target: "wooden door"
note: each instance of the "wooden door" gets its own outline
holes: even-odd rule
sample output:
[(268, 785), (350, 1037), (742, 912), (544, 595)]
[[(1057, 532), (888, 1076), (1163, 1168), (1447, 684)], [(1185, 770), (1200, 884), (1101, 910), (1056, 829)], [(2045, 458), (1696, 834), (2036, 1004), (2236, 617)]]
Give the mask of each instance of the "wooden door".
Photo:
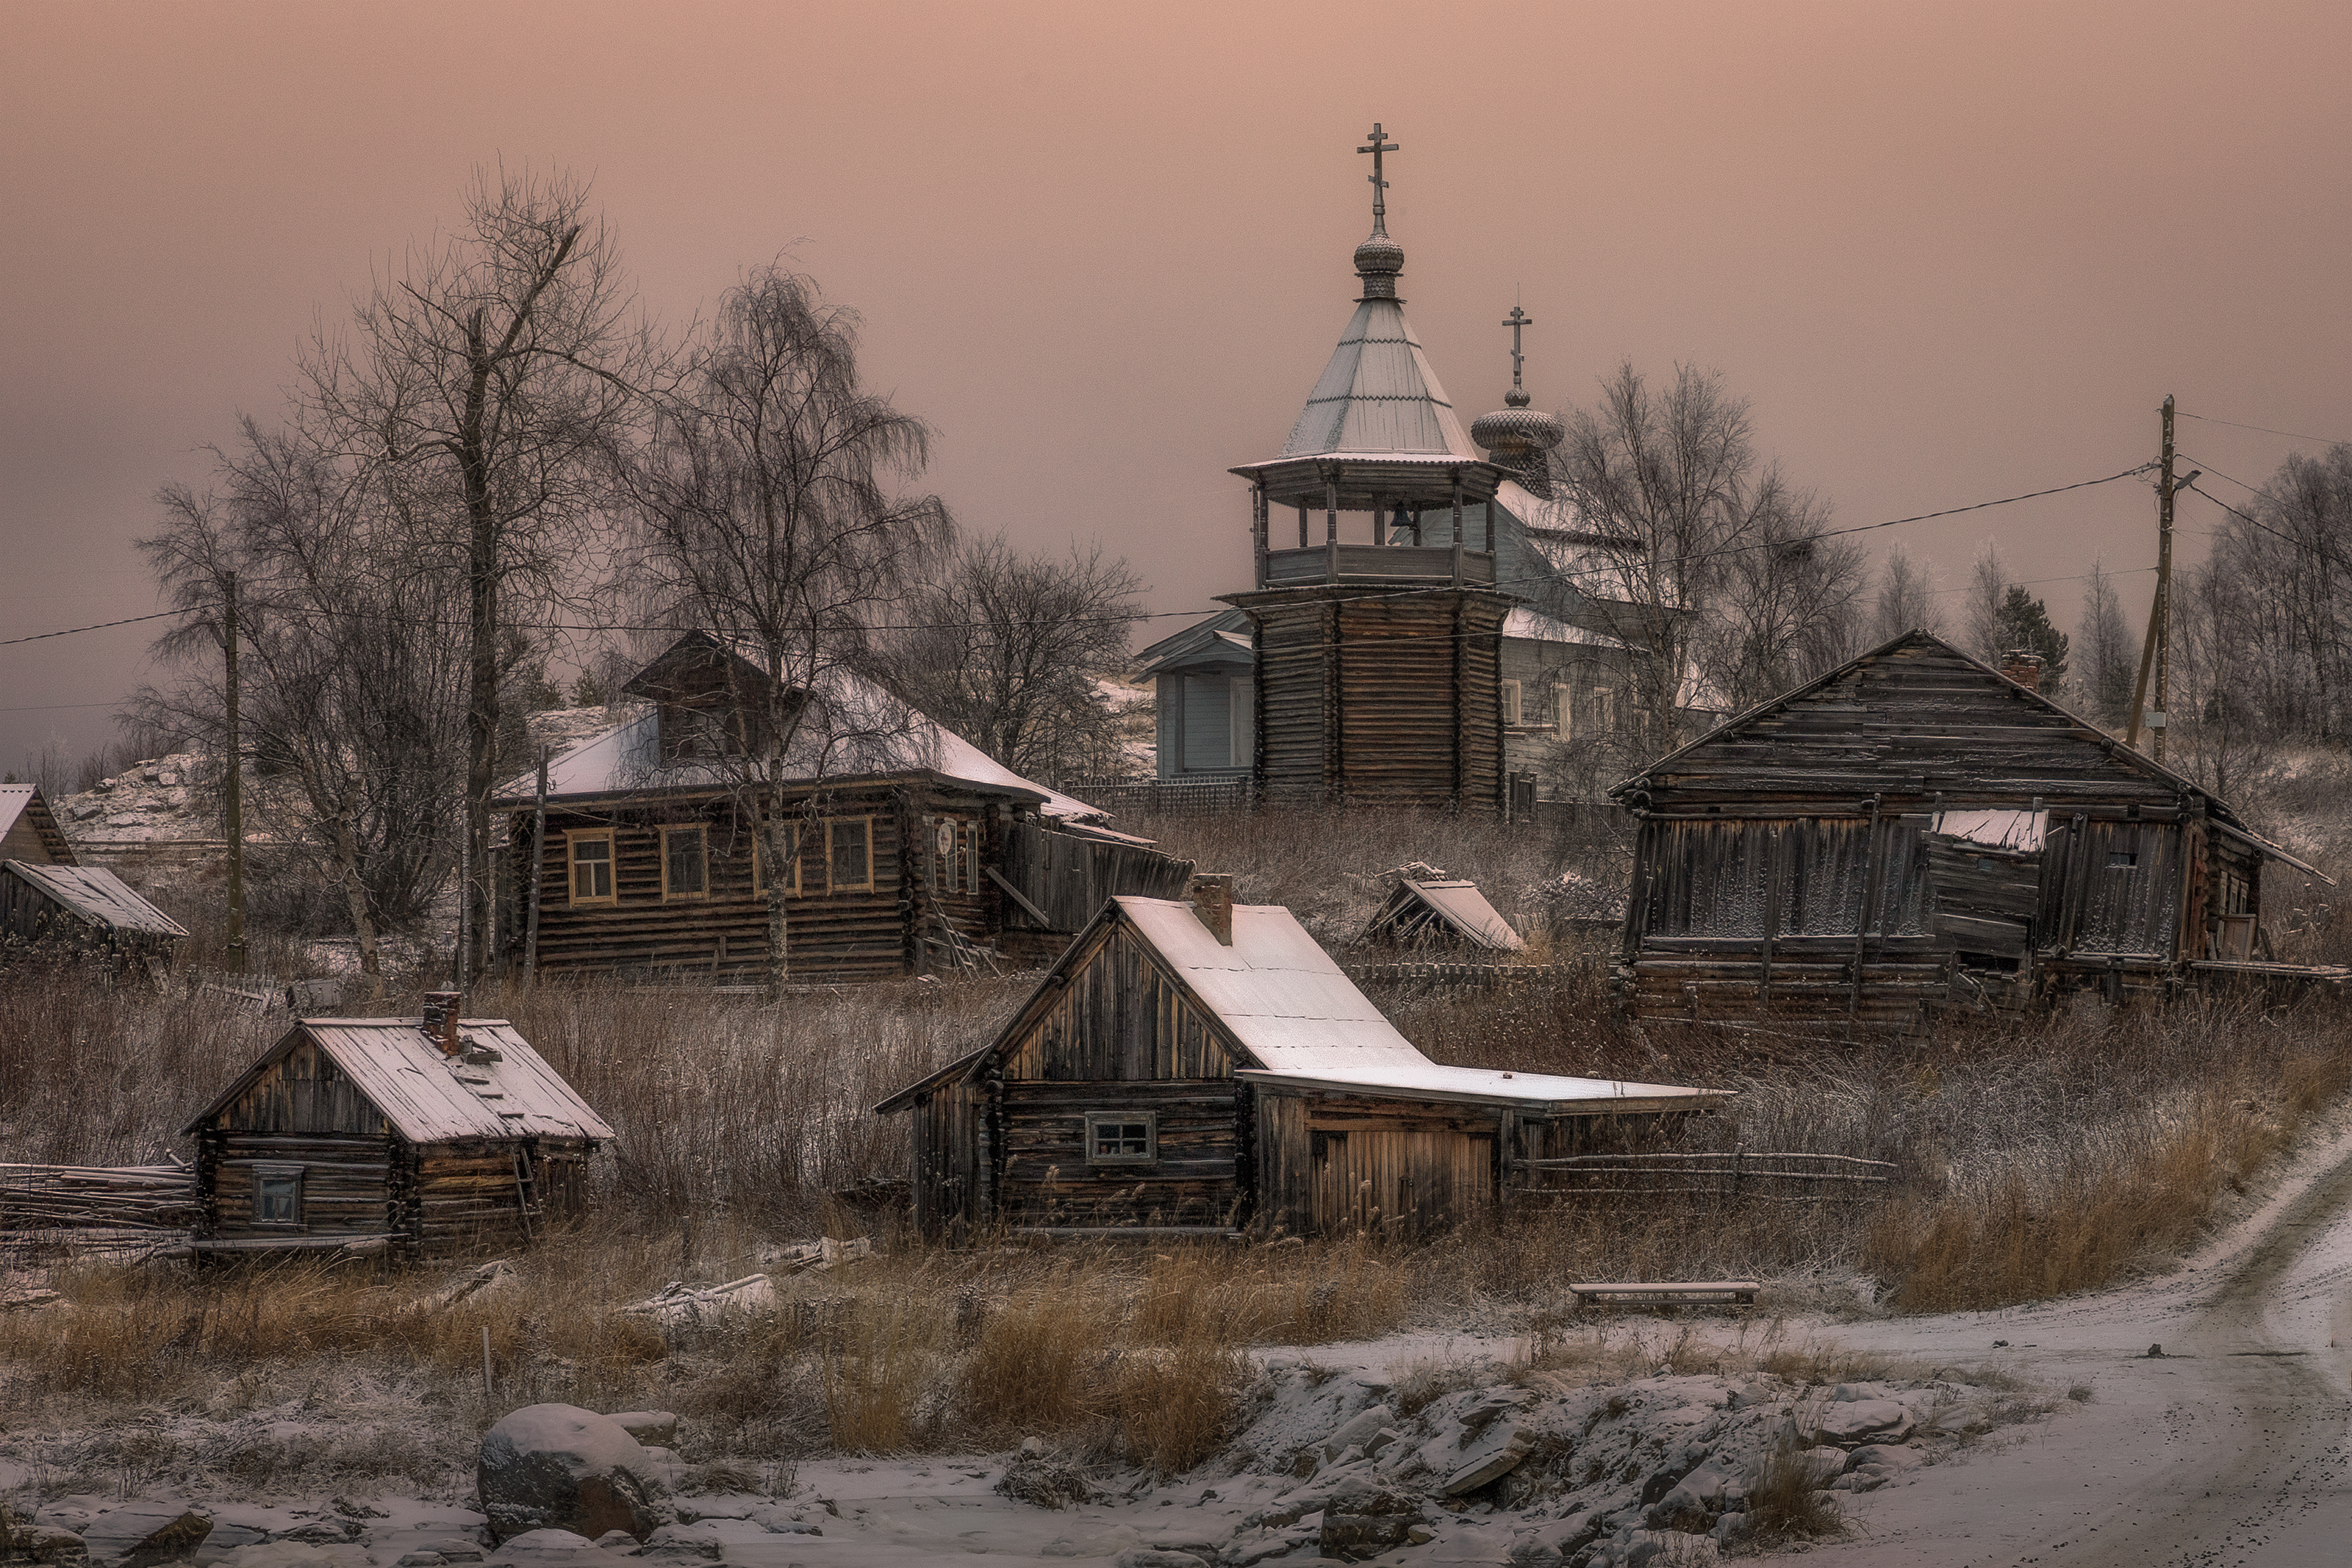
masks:
[(1310, 1133), (1314, 1228), (1319, 1235), (1335, 1236), (1358, 1233), (1420, 1235), (1444, 1230), (1485, 1217), (1493, 1207), (1493, 1135), (1357, 1124), (1345, 1130), (1318, 1130)]

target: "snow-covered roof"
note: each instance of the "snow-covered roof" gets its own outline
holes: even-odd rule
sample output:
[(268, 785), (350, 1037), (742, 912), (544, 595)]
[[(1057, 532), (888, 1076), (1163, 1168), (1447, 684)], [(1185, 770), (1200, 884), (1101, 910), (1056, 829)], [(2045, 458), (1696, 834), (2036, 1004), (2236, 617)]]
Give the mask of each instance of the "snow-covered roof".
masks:
[[(1559, 1108), (1604, 1102), (1620, 1110), (1696, 1105), (1724, 1097), (1717, 1091), (1449, 1067), (1432, 1061), (1389, 1021), (1285, 906), (1234, 905), (1231, 946), (1221, 944), (1188, 902), (1121, 895), (1111, 899), (1096, 923), (1121, 917), (1241, 1048), (1240, 1077), (1285, 1087), (1326, 1087), (1376, 1095)], [(1082, 933), (995, 1042), (898, 1091), (876, 1107), (884, 1113), (906, 1108), (918, 1094), (968, 1073), (1023, 1030), (1039, 998), (1055, 991), (1064, 970), (1093, 946)]]
[(1438, 457), (1475, 461), (1479, 459), (1396, 298), (1364, 298), (1359, 305), (1279, 455), (1283, 458), (1328, 455)]
[[(317, 1043), (401, 1136), (415, 1144), (462, 1139), (544, 1136), (611, 1140), (614, 1132), (505, 1019), (460, 1019), (461, 1055), (446, 1057), (418, 1019), (306, 1018), (182, 1130), (191, 1134), (242, 1095), (305, 1035)], [(495, 1059), (469, 1061), (467, 1054)]]
[(0, 870), (19, 877), (56, 904), (93, 925), (118, 932), (177, 938), (187, 936), (186, 930), (128, 886), (114, 872), (102, 868), (33, 863), (16, 860), (0, 861)]
[[(846, 733), (821, 734), (822, 726), (812, 726), (783, 759), (785, 782), (814, 782), (921, 770), (953, 779), (1034, 795), (1041, 816), (1060, 819), (1104, 819), (1107, 812), (1024, 778), (944, 727), (888, 696), (877, 685), (845, 672), (829, 672), (827, 701), (855, 710)], [(735, 773), (706, 762), (662, 760), (658, 710), (649, 707), (566, 748), (549, 760), (549, 799), (552, 801), (662, 789), (719, 789), (741, 781)], [(531, 803), (536, 792), (536, 770), (509, 779), (495, 792), (494, 804), (509, 808)]]
[[(1372, 919), (1371, 931), (1376, 935), (1418, 925), (1432, 917), (1447, 929), (1484, 947), (1504, 951), (1522, 950), (1525, 941), (1490, 904), (1474, 880), (1402, 877)], [(1413, 916), (1415, 904), (1426, 911), (1418, 921)]]
[(1506, 638), (1624, 651), (1640, 654), (1646, 652), (1609, 634), (1576, 626), (1523, 605), (1516, 607), (1507, 612), (1501, 634)]
[(2004, 851), (2038, 852), (2043, 845), (2047, 811), (2033, 810), (1994, 809), (1969, 810), (1950, 810), (1936, 813), (1932, 831), (1978, 845)]

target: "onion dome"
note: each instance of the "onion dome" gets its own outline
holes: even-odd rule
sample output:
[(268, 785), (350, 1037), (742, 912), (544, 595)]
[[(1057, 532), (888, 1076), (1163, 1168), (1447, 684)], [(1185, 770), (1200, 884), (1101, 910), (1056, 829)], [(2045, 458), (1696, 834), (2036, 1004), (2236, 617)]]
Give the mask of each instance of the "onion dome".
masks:
[(1563, 427), (1555, 416), (1528, 408), (1531, 399), (1521, 384), (1523, 356), (1521, 333), (1534, 322), (1516, 305), (1509, 319), (1501, 323), (1513, 329), (1513, 386), (1506, 397), (1507, 408), (1480, 416), (1472, 425), (1471, 435), (1475, 444), (1489, 450), (1489, 462), (1512, 471), (1530, 488), (1542, 493), (1548, 465), (1544, 455), (1563, 440)]
[(1384, 227), (1376, 226), (1371, 235), (1355, 249), (1353, 259), (1354, 268), (1362, 283), (1362, 298), (1392, 298), (1396, 297), (1396, 277), (1401, 272), (1404, 259), (1402, 246), (1386, 234)]

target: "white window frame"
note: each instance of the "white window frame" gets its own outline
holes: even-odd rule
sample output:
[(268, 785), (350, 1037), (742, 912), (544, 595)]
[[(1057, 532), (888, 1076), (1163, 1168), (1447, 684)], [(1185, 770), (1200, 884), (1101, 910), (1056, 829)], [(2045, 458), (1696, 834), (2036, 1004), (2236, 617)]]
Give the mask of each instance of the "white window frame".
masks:
[[(824, 850), (826, 867), (826, 890), (828, 894), (838, 892), (871, 892), (876, 885), (873, 822), (872, 815), (830, 818), (824, 819)], [(855, 883), (844, 883), (835, 862), (836, 828), (851, 823), (860, 823), (863, 829), (864, 862), (862, 880)]]
[[(1134, 1110), (1104, 1110), (1085, 1113), (1085, 1159), (1088, 1166), (1116, 1165), (1132, 1166), (1155, 1164), (1159, 1161), (1157, 1112)], [(1105, 1154), (1097, 1152), (1097, 1128), (1106, 1126), (1127, 1127), (1139, 1125), (1143, 1130), (1144, 1153), (1118, 1152)]]
[(1562, 743), (1573, 740), (1573, 690), (1571, 685), (1561, 683), (1553, 685), (1554, 723), (1556, 738)]
[[(701, 823), (666, 823), (657, 825), (661, 866), (661, 890), (663, 903), (706, 901), (709, 896), (711, 873), (708, 826)], [(689, 891), (676, 890), (672, 884), (672, 836), (689, 832), (695, 834), (699, 843), (700, 888)]]
[(1237, 768), (1254, 768), (1254, 711), (1255, 682), (1253, 676), (1234, 676), (1228, 680), (1229, 766)]
[[(611, 828), (566, 831), (565, 850), (569, 902), (573, 906), (595, 906), (614, 904), (617, 894), (617, 849), (614, 831)], [(586, 862), (592, 868), (601, 865), (606, 890), (603, 894), (583, 894), (580, 891), (580, 871), (583, 863), (577, 852), (581, 845), (601, 842), (605, 850), (601, 861), (592, 860)]]
[(1613, 734), (1615, 729), (1614, 687), (1597, 685), (1591, 688), (1591, 700), (1592, 704), (1596, 729), (1603, 735)]
[(1514, 728), (1521, 727), (1523, 715), (1523, 684), (1517, 679), (1504, 679), (1499, 682), (1500, 688), (1502, 722), (1505, 727)]

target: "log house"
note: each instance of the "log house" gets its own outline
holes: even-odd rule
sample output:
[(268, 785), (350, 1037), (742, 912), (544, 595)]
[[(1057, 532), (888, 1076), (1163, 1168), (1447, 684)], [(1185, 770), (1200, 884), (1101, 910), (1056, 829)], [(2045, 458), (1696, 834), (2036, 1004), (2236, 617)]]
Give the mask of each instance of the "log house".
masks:
[(909, 1113), (914, 1218), (926, 1232), (1152, 1233), (1427, 1234), (1478, 1223), (1495, 1212), (1517, 1161), (1582, 1150), (1597, 1123), (1671, 1118), (1722, 1102), (1716, 1091), (1442, 1066), (1406, 1041), (1284, 907), (1233, 905), (1227, 879), (1200, 877), (1192, 901), (1113, 897), (992, 1041), (881, 1102), (877, 1113)]
[(454, 993), (435, 993), (421, 1019), (304, 1019), (182, 1130), (196, 1139), (199, 1255), (341, 1249), (410, 1257), (511, 1248), (529, 1243), (547, 1222), (578, 1214), (585, 1202), (587, 1162), (614, 1133), (505, 1019), (459, 1019)]
[(1633, 1018), (1708, 1022), (1765, 1017), (1838, 1029), (1911, 1030), (1939, 1007), (2024, 1008), (2088, 988), (2116, 1002), (2253, 967), (2265, 860), (2319, 873), (2248, 831), (2226, 803), (2040, 694), (2038, 660), (2017, 654), (1999, 671), (1916, 630), (1866, 653), (1657, 761), (1612, 791), (1636, 816), (1638, 832), (1616, 996)]

